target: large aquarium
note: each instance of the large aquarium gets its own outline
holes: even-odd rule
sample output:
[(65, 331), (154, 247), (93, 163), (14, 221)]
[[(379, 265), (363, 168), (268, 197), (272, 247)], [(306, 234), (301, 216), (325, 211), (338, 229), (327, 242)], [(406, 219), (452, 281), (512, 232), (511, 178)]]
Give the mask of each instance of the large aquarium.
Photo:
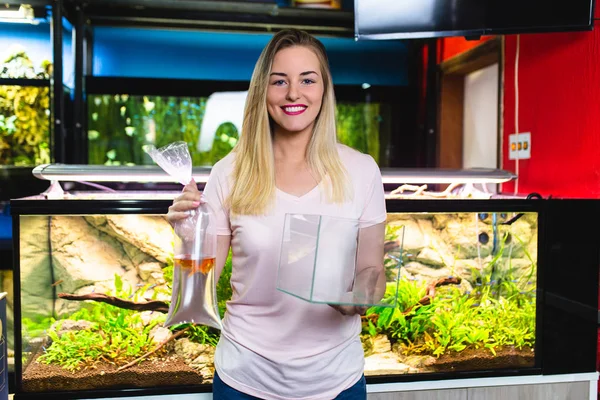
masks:
[[(164, 328), (173, 282), (173, 231), (164, 216), (171, 200), (99, 200), (85, 196), (80, 200), (55, 200), (35, 199), (13, 201), (13, 215), (17, 224), (18, 262), (14, 309), (16, 336), (15, 347), (18, 393), (101, 392), (128, 389), (172, 390), (177, 375), (176, 385), (209, 390), (214, 372), (213, 356), (220, 332), (212, 328), (186, 324)], [(365, 373), (369, 379), (394, 381), (456, 375), (462, 373), (509, 374), (539, 368), (539, 290), (540, 213), (535, 201), (506, 202), (495, 200), (450, 200), (387, 200), (388, 213), (383, 261), (390, 283), (398, 276), (397, 285), (391, 283), (385, 298), (396, 307), (370, 307), (362, 318), (361, 338), (365, 357)], [(217, 286), (218, 309), (223, 317), (231, 291), (229, 283), (231, 265), (230, 257)]]
[[(228, 154), (238, 141), (241, 129), (246, 92), (217, 92), (207, 97), (163, 96), (145, 96), (122, 94), (93, 94), (88, 96), (88, 163), (93, 164), (116, 165), (152, 165), (153, 161), (142, 149), (149, 144), (160, 147), (176, 141), (184, 141), (189, 144), (194, 166), (211, 166)], [(386, 144), (390, 139), (391, 108), (386, 104), (375, 102), (341, 102), (337, 103), (336, 116), (338, 141), (371, 156), (382, 166), (388, 166), (390, 157), (381, 154), (381, 143)]]

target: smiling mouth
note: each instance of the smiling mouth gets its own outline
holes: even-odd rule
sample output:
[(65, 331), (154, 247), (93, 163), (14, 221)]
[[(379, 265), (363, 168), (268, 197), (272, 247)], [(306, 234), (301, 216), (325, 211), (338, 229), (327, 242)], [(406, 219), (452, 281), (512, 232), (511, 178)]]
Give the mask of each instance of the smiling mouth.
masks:
[(304, 112), (307, 108), (307, 106), (303, 105), (293, 105), (289, 106), (283, 106), (281, 107), (283, 111), (286, 115), (298, 115)]

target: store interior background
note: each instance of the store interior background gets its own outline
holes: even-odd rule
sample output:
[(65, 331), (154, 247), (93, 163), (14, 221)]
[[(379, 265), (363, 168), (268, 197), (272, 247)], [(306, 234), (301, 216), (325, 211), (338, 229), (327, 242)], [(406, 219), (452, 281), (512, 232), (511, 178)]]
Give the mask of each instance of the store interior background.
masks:
[[(472, 135), (485, 141), (483, 149), (495, 149), (498, 156), (495, 165), (472, 165), (463, 153), (463, 167), (494, 167), (518, 173), (518, 188), (513, 181), (499, 187), (499, 192), (526, 195), (535, 191), (545, 197), (572, 198), (600, 198), (600, 120), (598, 110), (600, 103), (600, 32), (596, 25), (593, 31), (511, 35), (501, 37), (503, 59), (499, 68), (487, 71), (487, 78), (474, 76), (469, 90), (477, 90), (485, 79), (500, 79), (497, 113), (481, 102), (467, 100), (466, 106), (474, 104), (482, 108), (475, 110), (464, 109), (465, 116), (476, 119), (478, 115), (488, 115), (493, 119), (470, 121), (476, 132)], [(248, 81), (257, 56), (270, 36), (265, 34), (187, 32), (155, 29), (150, 31), (116, 27), (102, 27), (96, 29), (92, 75), (99, 77), (180, 79), (204, 79), (224, 81)], [(438, 158), (429, 155), (435, 146), (427, 136), (428, 124), (438, 119), (432, 116), (431, 97), (440, 91), (428, 70), (432, 65), (439, 69), (442, 64), (473, 51), (487, 42), (500, 38), (486, 37), (474, 40), (457, 37), (409, 44), (403, 41), (371, 42), (357, 42), (326, 39), (332, 61), (332, 68), (336, 83), (357, 85), (365, 81), (374, 86), (398, 87), (399, 103), (406, 103), (406, 115), (414, 115), (411, 134), (394, 142), (397, 156), (394, 167), (439, 167)], [(17, 43), (24, 47), (37, 66), (42, 59), (52, 59), (52, 43), (48, 25), (41, 24), (35, 27), (0, 22), (0, 59), (5, 59), (4, 50)], [(16, 192), (0, 190), (0, 268), (6, 270), (12, 269), (10, 212), (6, 203)], [(531, 132), (531, 158), (516, 162), (508, 157), (509, 135), (517, 132)], [(71, 29), (68, 25), (64, 39), (64, 84), (71, 89), (74, 84)], [(39, 186), (20, 186), (18, 197), (40, 193)], [(352, 2), (343, 1), (344, 10), (351, 10)], [(6, 166), (0, 166), (0, 174), (7, 177)], [(464, 129), (469, 129), (469, 120), (465, 120)], [(436, 132), (437, 140), (445, 132)], [(600, 15), (596, 5), (595, 18)], [(433, 45), (436, 52), (428, 51)]]

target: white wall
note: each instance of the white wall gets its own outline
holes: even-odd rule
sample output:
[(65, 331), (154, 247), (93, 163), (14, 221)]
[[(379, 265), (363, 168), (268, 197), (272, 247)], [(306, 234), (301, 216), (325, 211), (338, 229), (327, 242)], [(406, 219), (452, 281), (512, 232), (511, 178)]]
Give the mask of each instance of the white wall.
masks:
[[(498, 162), (498, 70), (498, 63), (474, 72), (465, 77), (464, 98), (463, 133), (463, 168), (498, 168)], [(495, 185), (489, 185), (488, 190), (495, 191)]]

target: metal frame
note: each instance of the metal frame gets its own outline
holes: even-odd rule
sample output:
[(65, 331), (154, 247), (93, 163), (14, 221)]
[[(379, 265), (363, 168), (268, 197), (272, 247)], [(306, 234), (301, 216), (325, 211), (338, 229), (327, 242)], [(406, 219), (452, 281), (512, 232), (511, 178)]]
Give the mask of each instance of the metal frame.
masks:
[(353, 11), (301, 9), (288, 7), (279, 7), (274, 1), (242, 1), (180, 0), (176, 1), (150, 0), (92, 0), (70, 0), (71, 4), (83, 6), (86, 15), (92, 25), (117, 25), (219, 30), (250, 32), (273, 32), (284, 28), (298, 27), (316, 34), (350, 37), (354, 36)]
[[(246, 90), (249, 82), (98, 77), (92, 76), (92, 45), (93, 39), (91, 26), (105, 25), (120, 26), (140, 26), (218, 31), (223, 30), (243, 32), (273, 32), (288, 26), (298, 27), (316, 34), (347, 37), (353, 37), (353, 11), (303, 9), (290, 7), (278, 7), (274, 0), (244, 1), (236, 0), (184, 0), (175, 2), (162, 0), (60, 0), (74, 17), (75, 41), (75, 86), (73, 110), (73, 124), (68, 127), (72, 134), (73, 147), (72, 156), (66, 162), (85, 165), (88, 161), (87, 114), (86, 100), (89, 94), (108, 94), (115, 93), (168, 95), (175, 96), (206, 96), (217, 90)], [(343, 101), (381, 101), (400, 108), (402, 121), (415, 115), (405, 98), (417, 98), (419, 94), (417, 82), (411, 82), (407, 87), (371, 87), (366, 90), (350, 85), (336, 85), (336, 98)], [(415, 164), (416, 155), (407, 149), (401, 139), (399, 123), (391, 121), (390, 131), (398, 143), (390, 143), (399, 159), (391, 166), (411, 166)], [(420, 41), (410, 47), (420, 47)], [(415, 128), (417, 123), (416, 118), (413, 122)]]
[(54, 155), (55, 162), (65, 162), (65, 146), (66, 134), (64, 120), (64, 100), (63, 77), (63, 42), (62, 38), (63, 26), (62, 22), (63, 12), (63, 0), (54, 0), (52, 7), (51, 34), (53, 57), (53, 76), (51, 79), (51, 90), (52, 94), (51, 99), (52, 131), (51, 148)]

